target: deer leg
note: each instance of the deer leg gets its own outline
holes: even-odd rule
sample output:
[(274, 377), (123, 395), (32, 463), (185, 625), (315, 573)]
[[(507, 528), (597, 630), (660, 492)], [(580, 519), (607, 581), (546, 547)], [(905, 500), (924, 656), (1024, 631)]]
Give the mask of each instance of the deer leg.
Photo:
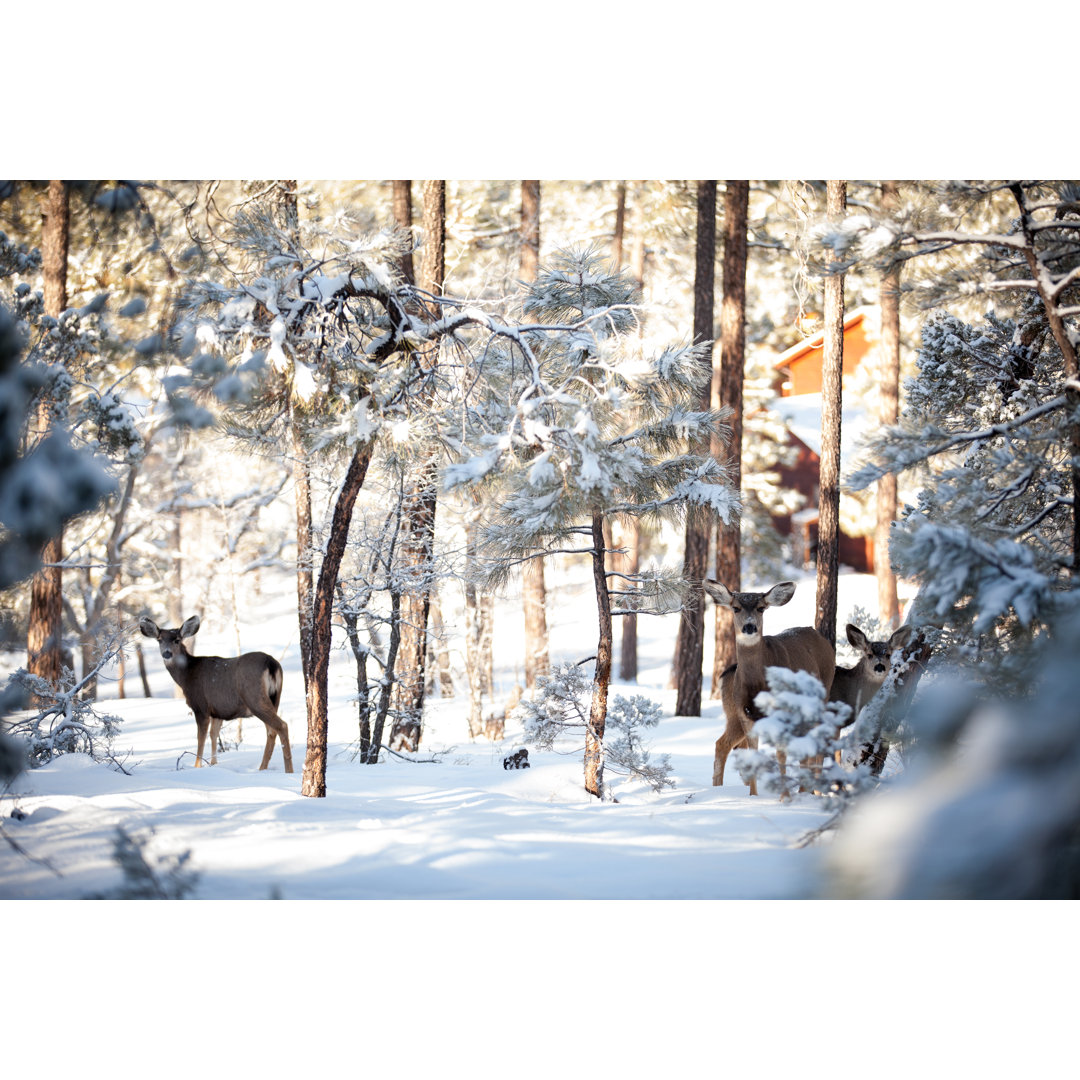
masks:
[(196, 768), (201, 767), (204, 763), (204, 752), (209, 724), (209, 717), (197, 713), (195, 717), (198, 731), (197, 742)]
[[(714, 755), (713, 786), (723, 786), (726, 762), (731, 750), (748, 746), (753, 749), (757, 749), (757, 740), (752, 738), (744, 731), (733, 731), (727, 728), (722, 736), (716, 741)], [(756, 781), (752, 778), (750, 785), (750, 795), (756, 795)]]
[(223, 721), (217, 717), (210, 717), (211, 765), (217, 764), (217, 750), (218, 746), (220, 729)]
[(714, 753), (713, 786), (723, 786), (726, 761), (731, 750), (740, 747), (744, 741), (744, 736), (740, 734), (734, 735), (726, 730), (716, 742)]
[(268, 766), (273, 750), (275, 738), (280, 737), (285, 770), (286, 774), (294, 772), (287, 724), (274, 712), (268, 709), (265, 714), (258, 717), (263, 721), (267, 731), (267, 739), (260, 770), (265, 770)]
[(269, 722), (264, 721), (266, 732), (266, 742), (263, 757), (258, 770), (266, 770), (271, 758), (276, 738), (276, 732)]

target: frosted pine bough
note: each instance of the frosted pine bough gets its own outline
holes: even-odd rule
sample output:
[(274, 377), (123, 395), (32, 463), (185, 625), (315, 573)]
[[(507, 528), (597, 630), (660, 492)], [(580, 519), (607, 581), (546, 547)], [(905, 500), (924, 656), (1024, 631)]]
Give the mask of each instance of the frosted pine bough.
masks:
[[(550, 676), (538, 676), (534, 697), (522, 699), (514, 714), (522, 721), (526, 740), (539, 749), (561, 753), (581, 753), (584, 749), (584, 740), (590, 726), (590, 712), (586, 703), (592, 692), (592, 680), (579, 665), (562, 664)], [(645, 746), (644, 737), (648, 730), (655, 728), (663, 714), (660, 705), (641, 695), (626, 697), (617, 694), (610, 702), (606, 719), (608, 727), (614, 729), (615, 737), (608, 730), (604, 744), (604, 767), (640, 780), (657, 792), (673, 785), (669, 756), (664, 754), (654, 761)], [(606, 787), (601, 787), (601, 798), (611, 797)]]

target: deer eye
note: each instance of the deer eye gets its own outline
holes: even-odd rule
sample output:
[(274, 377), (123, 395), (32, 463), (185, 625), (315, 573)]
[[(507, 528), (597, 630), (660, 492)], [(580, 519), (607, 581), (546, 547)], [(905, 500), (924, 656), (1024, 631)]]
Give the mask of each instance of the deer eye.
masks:
[(737, 613), (741, 612), (741, 608), (733, 605), (731, 610), (735, 613)]

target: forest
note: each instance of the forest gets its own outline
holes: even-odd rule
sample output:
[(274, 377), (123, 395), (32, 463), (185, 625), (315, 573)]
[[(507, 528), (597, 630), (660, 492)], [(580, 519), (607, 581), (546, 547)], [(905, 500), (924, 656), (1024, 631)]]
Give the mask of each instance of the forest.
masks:
[(1080, 718), (1077, 693), (1080, 437), (1080, 181), (308, 181), (49, 181), (0, 183), (0, 899), (1075, 899), (1080, 891)]

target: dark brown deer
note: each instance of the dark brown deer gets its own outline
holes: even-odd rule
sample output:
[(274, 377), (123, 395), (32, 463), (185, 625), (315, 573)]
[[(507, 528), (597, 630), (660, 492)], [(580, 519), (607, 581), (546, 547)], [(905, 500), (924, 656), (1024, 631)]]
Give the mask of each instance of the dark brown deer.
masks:
[(850, 644), (862, 654), (857, 664), (851, 668), (836, 666), (829, 701), (848, 703), (852, 710), (851, 723), (855, 721), (862, 710), (881, 687), (890, 669), (892, 653), (908, 644), (914, 629), (909, 625), (902, 626), (884, 641), (871, 641), (857, 625), (848, 623), (846, 627), (846, 635)]
[[(773, 666), (811, 673), (823, 683), (827, 695), (831, 688), (835, 667), (835, 648), (816, 628), (806, 626), (789, 629), (777, 635), (763, 635), (762, 625), (765, 608), (787, 604), (794, 594), (796, 585), (789, 581), (779, 583), (767, 591), (731, 593), (721, 582), (704, 581), (704, 588), (717, 604), (728, 608), (733, 612), (736, 644), (736, 663), (724, 672), (721, 681), (721, 695), (726, 721), (725, 731), (715, 743), (713, 786), (722, 786), (726, 762), (731, 750), (745, 746), (757, 749), (757, 739), (751, 735), (751, 727), (762, 716), (754, 701), (758, 693), (767, 688), (765, 669)], [(787, 761), (783, 752), (778, 752), (782, 773)], [(757, 795), (756, 781), (750, 781), (750, 795)]]
[(167, 671), (183, 692), (186, 703), (194, 714), (198, 730), (196, 768), (204, 764), (205, 741), (209, 730), (211, 741), (211, 765), (216, 764), (216, 751), (221, 722), (235, 718), (256, 717), (266, 725), (267, 740), (259, 770), (267, 770), (276, 737), (280, 736), (285, 773), (293, 773), (291, 749), (287, 725), (278, 714), (283, 678), (281, 665), (274, 657), (262, 652), (246, 653), (234, 658), (192, 655), (184, 645), (184, 639), (193, 637), (200, 628), (200, 616), (192, 616), (178, 629), (161, 629), (149, 618), (140, 619), (140, 629), (143, 635), (157, 640)]

